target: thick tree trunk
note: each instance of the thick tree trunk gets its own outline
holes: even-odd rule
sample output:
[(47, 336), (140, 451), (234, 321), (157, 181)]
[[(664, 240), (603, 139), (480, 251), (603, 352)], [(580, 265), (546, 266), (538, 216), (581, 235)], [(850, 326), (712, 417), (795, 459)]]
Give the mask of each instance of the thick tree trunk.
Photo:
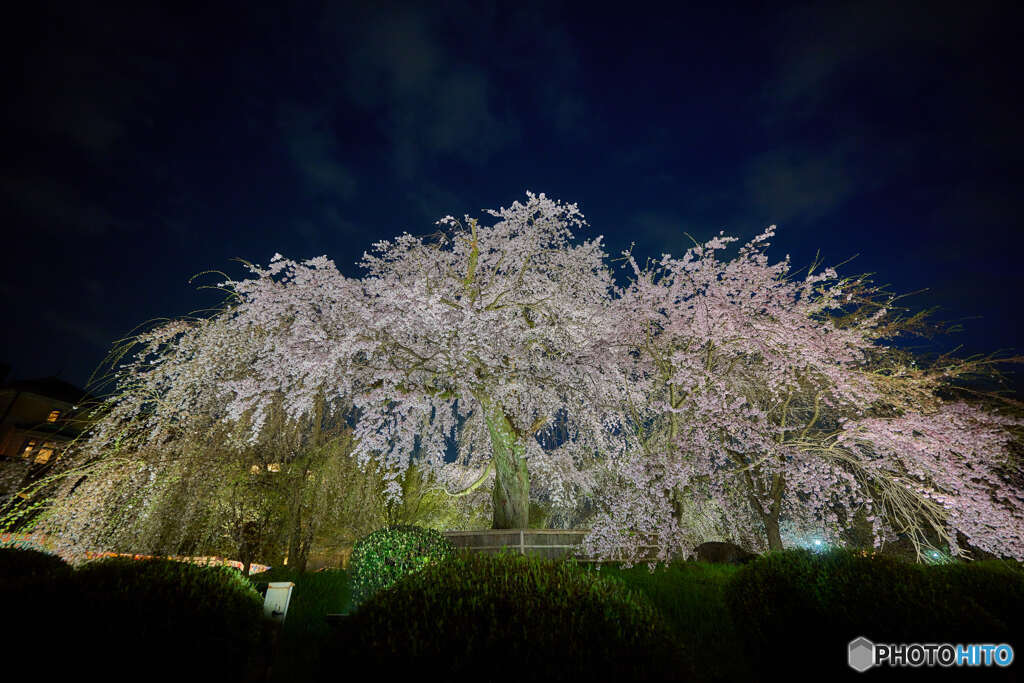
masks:
[(492, 406), (485, 397), (481, 402), (485, 411), (485, 418), (490, 435), (496, 476), (493, 492), (493, 529), (508, 529), (529, 528), (529, 478), (526, 461), (522, 456), (525, 451), (525, 445), (517, 435), (508, 419), (500, 409)]
[(781, 551), (783, 547), (779, 527), (779, 523), (781, 508), (781, 502), (785, 487), (785, 478), (777, 472), (773, 478), (772, 488), (770, 494), (770, 507), (762, 516), (764, 523), (770, 551)]
[(773, 518), (768, 514), (763, 519), (770, 551), (781, 551), (783, 548), (779, 527), (779, 523), (777, 517)]
[(750, 503), (764, 525), (770, 551), (779, 551), (783, 549), (779, 526), (781, 503), (785, 488), (785, 478), (779, 473), (774, 474), (771, 489), (768, 495), (768, 506), (762, 503), (761, 497), (764, 493), (751, 475), (750, 470), (745, 470), (743, 474)]

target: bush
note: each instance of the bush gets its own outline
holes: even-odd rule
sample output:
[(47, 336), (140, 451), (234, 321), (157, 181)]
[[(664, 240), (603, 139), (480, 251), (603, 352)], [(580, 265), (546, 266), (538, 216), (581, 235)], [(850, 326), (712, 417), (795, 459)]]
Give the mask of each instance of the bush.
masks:
[(167, 560), (136, 560), (125, 558), (111, 558), (88, 563), (74, 572), (71, 582), (74, 593), (72, 623), (76, 629), (70, 634), (81, 647), (81, 655), (86, 662), (147, 669), (171, 662), (183, 672), (201, 667), (204, 672), (215, 672), (235, 678), (258, 677), (259, 672), (247, 671), (247, 664), (265, 635), (261, 598), (247, 578), (230, 567), (205, 567)]
[(614, 675), (626, 680), (691, 680), (690, 664), (670, 626), (645, 597), (627, 589), (624, 583), (581, 570), (573, 563), (518, 556), (470, 553), (446, 560), (407, 577), (365, 602), (338, 631), (337, 661), (324, 662), (325, 673), (360, 656), (362, 666), (431, 666), (444, 675), (476, 675), (493, 680), (540, 679), (549, 680), (608, 679)]
[(0, 547), (0, 575), (5, 583), (26, 581), (47, 580), (57, 577), (65, 578), (71, 574), (73, 568), (56, 555), (41, 551), (32, 549), (12, 547)]
[[(725, 601), (741, 640), (749, 655), (748, 660), (758, 662), (782, 641), (802, 634), (792, 632), (793, 628), (803, 629), (804, 625), (820, 621), (813, 600), (813, 594), (806, 588), (816, 580), (815, 555), (804, 549), (764, 555), (741, 568), (726, 586)], [(779, 627), (790, 630), (783, 633), (778, 632)]]
[(52, 626), (53, 617), (66, 607), (70, 591), (68, 587), (73, 568), (56, 555), (32, 549), (11, 547), (0, 548), (0, 599), (9, 623), (16, 626), (5, 645), (12, 651), (33, 652), (40, 633), (48, 633)]
[(1001, 560), (985, 560), (965, 563), (957, 562), (927, 568), (939, 595), (951, 596), (950, 600), (969, 599), (1004, 625), (1008, 634), (1019, 634), (1024, 632), (1024, 574), (1021, 563)]
[(850, 640), (862, 635), (875, 642), (977, 642), (983, 633), (986, 642), (1006, 642), (1011, 634), (1000, 613), (985, 609), (1021, 593), (1020, 580), (1014, 589), (1001, 581), (1012, 575), (1011, 570), (994, 570), (966, 565), (925, 566), (886, 556), (866, 557), (840, 549), (819, 555), (803, 550), (790, 550), (770, 554), (741, 569), (726, 588), (726, 600), (751, 661), (777, 662), (783, 668), (791, 664), (769, 654), (793, 649), (795, 642), (800, 644), (807, 666), (835, 667)]
[(378, 530), (359, 540), (354, 546), (349, 562), (349, 570), (351, 577), (352, 604), (355, 608), (382, 590), (391, 586), (400, 579), (453, 556), (457, 549), (439, 532), (432, 529), (407, 525), (397, 525)]

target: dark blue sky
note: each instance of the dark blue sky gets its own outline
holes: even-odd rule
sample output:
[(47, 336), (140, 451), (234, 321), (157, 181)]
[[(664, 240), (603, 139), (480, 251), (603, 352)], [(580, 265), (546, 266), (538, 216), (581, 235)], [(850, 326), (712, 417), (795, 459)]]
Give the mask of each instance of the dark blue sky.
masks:
[(116, 340), (151, 318), (180, 316), (218, 301), (189, 277), (210, 268), (243, 275), (234, 257), (266, 263), (275, 251), (297, 259), (327, 254), (347, 276), (361, 275), (355, 263), (376, 240), (434, 232), (436, 219), (510, 205), (530, 190), (579, 205), (591, 226), (577, 238), (603, 234), (611, 257), (635, 241), (637, 256), (682, 255), (692, 236), (705, 240), (722, 230), (745, 241), (773, 222), (780, 227), (768, 253), (772, 263), (790, 253), (794, 270), (808, 266), (819, 249), (827, 266), (858, 256), (838, 270), (842, 276), (870, 272), (893, 293), (926, 291), (903, 300), (913, 311), (941, 305), (936, 321), (961, 322), (965, 331), (940, 338), (927, 349), (1021, 354), (1022, 142), (1018, 32), (1021, 17), (1007, 4), (810, 3), (763, 10), (627, 5), (605, 10), (595, 3), (290, 3), (288, 9), (148, 7), (97, 9), (78, 3), (39, 3), (5, 19), (0, 221), (3, 231), (0, 294), (6, 328), (0, 359), (14, 366), (13, 377), (57, 374), (82, 386)]

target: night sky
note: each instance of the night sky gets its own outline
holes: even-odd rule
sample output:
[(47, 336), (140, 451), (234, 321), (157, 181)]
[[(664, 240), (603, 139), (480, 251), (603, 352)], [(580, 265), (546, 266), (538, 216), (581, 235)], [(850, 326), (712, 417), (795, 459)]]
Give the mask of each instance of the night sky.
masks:
[(912, 344), (921, 351), (1024, 354), (1021, 338), (1022, 142), (1020, 19), (1009, 4), (812, 3), (762, 10), (685, 7), (666, 14), (665, 4), (452, 3), (280, 3), (289, 9), (253, 9), (252, 4), (192, 9), (179, 2), (162, 9), (118, 2), (116, 11), (87, 3), (38, 3), (4, 19), (0, 224), (3, 230), (0, 308), (6, 330), (0, 352), (15, 378), (55, 375), (82, 387), (115, 342), (149, 319), (182, 316), (220, 302), (220, 294), (197, 288), (224, 280), (221, 275), (192, 276), (210, 269), (245, 276), (235, 257), (266, 264), (275, 252), (299, 260), (325, 254), (348, 276), (362, 276), (356, 263), (373, 242), (407, 232), (424, 236), (444, 214), (475, 216), (525, 198), (526, 189), (579, 205), (591, 227), (576, 231), (578, 241), (603, 233), (610, 258), (634, 242), (639, 263), (667, 252), (680, 257), (693, 237), (705, 241), (722, 230), (744, 242), (774, 223), (779, 227), (768, 253), (770, 264), (790, 254), (794, 273), (820, 256), (843, 275), (867, 274), (896, 295), (927, 289), (900, 301), (912, 311), (941, 306), (934, 320), (962, 324), (964, 331)]

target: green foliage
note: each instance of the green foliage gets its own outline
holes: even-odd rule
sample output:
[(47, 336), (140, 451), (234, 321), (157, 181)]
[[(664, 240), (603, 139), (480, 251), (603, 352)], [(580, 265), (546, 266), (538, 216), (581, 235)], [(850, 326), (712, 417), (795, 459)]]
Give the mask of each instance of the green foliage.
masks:
[(617, 578), (632, 589), (641, 593), (654, 605), (680, 637), (695, 668), (700, 674), (700, 680), (749, 681), (754, 678), (745, 658), (736, 656), (736, 632), (726, 605), (724, 595), (726, 585), (740, 569), (740, 565), (696, 562), (675, 562), (668, 566), (662, 565), (652, 573), (644, 564), (625, 569), (613, 564), (605, 564), (600, 570), (592, 566), (587, 570), (606, 578)]
[(788, 628), (792, 625), (811, 623), (818, 620), (810, 596), (805, 588), (814, 575), (815, 554), (805, 550), (791, 550), (778, 553), (770, 553), (744, 566), (727, 586), (725, 598), (733, 622), (740, 631), (740, 639), (751, 654), (751, 658), (756, 662), (763, 652), (768, 652), (784, 636), (776, 630), (781, 624)]
[(548, 528), (548, 523), (552, 515), (553, 504), (531, 500), (529, 503), (528, 520), (527, 528), (532, 529), (543, 529)]
[(270, 681), (315, 681), (315, 663), (319, 660), (321, 650), (327, 646), (331, 631), (326, 619), (327, 614), (339, 614), (348, 610), (350, 597), (348, 572), (341, 570), (326, 570), (314, 572), (300, 572), (288, 567), (277, 567), (253, 577), (257, 590), (264, 594), (269, 582), (292, 581), (294, 585), (286, 619), (278, 635), (277, 650)]
[(358, 606), (382, 590), (391, 586), (400, 579), (453, 556), (457, 550), (439, 531), (410, 525), (395, 525), (378, 530), (359, 540), (354, 546), (349, 562), (351, 578), (352, 604)]
[(621, 580), (580, 569), (574, 562), (554, 561), (509, 554), (464, 553), (410, 575), (362, 604), (338, 632), (337, 660), (324, 661), (325, 672), (359, 657), (386, 666), (428, 661), (442, 675), (474, 674), (501, 680), (526, 676), (531, 680), (583, 680), (588, 677), (604, 680), (616, 675), (635, 681), (676, 673), (679, 680), (689, 680), (692, 666), (672, 628), (642, 594), (629, 590)]
[(9, 623), (17, 625), (12, 637), (5, 640), (5, 647), (12, 651), (31, 655), (38, 644), (32, 641), (40, 633), (51, 632), (53, 616), (65, 609), (70, 593), (68, 584), (73, 571), (71, 566), (55, 555), (29, 548), (3, 547), (0, 551), (0, 600)]
[(1018, 634), (1024, 632), (1024, 564), (1014, 561), (997, 559), (962, 563), (950, 563), (928, 568), (928, 572), (934, 582), (939, 593), (968, 598), (1005, 625), (1007, 633)]
[(492, 522), (489, 508), (486, 503), (491, 493), (484, 487), (467, 496), (453, 496), (446, 493), (444, 484), (439, 484), (433, 473), (423, 466), (411, 463), (399, 479), (402, 492), (401, 500), (396, 502), (388, 499), (385, 494), (386, 484), (383, 467), (379, 466), (372, 470), (372, 477), (376, 491), (376, 506), (379, 510), (379, 526), (411, 525), (436, 529), (472, 529), (488, 525)]
[(299, 572), (287, 567), (280, 567), (252, 576), (257, 592), (264, 594), (270, 582), (280, 582), (289, 581), (295, 584), (291, 597), (284, 629), (286, 633), (300, 633), (304, 636), (316, 634), (326, 634), (328, 630), (326, 615), (342, 613), (349, 607), (350, 601), (349, 574), (344, 570), (337, 569), (312, 572)]
[(126, 558), (110, 558), (85, 564), (73, 574), (70, 622), (75, 625), (76, 644), (82, 647), (84, 658), (91, 653), (117, 652), (110, 660), (126, 666), (150, 666), (165, 660), (237, 677), (255, 660), (252, 656), (260, 647), (265, 632), (262, 616), (262, 599), (251, 583), (236, 570), (228, 567), (205, 567), (167, 560), (134, 560)]
[(726, 589), (726, 602), (752, 662), (791, 643), (801, 641), (810, 657), (822, 656), (820, 664), (860, 634), (879, 642), (976, 642), (981, 634), (990, 642), (1006, 642), (1014, 632), (1011, 625), (1020, 623), (1020, 608), (1024, 587), (1024, 576), (1012, 568), (981, 563), (965, 564), (922, 565), (887, 556), (870, 557), (839, 549), (821, 554), (799, 549), (768, 554), (741, 569)]

